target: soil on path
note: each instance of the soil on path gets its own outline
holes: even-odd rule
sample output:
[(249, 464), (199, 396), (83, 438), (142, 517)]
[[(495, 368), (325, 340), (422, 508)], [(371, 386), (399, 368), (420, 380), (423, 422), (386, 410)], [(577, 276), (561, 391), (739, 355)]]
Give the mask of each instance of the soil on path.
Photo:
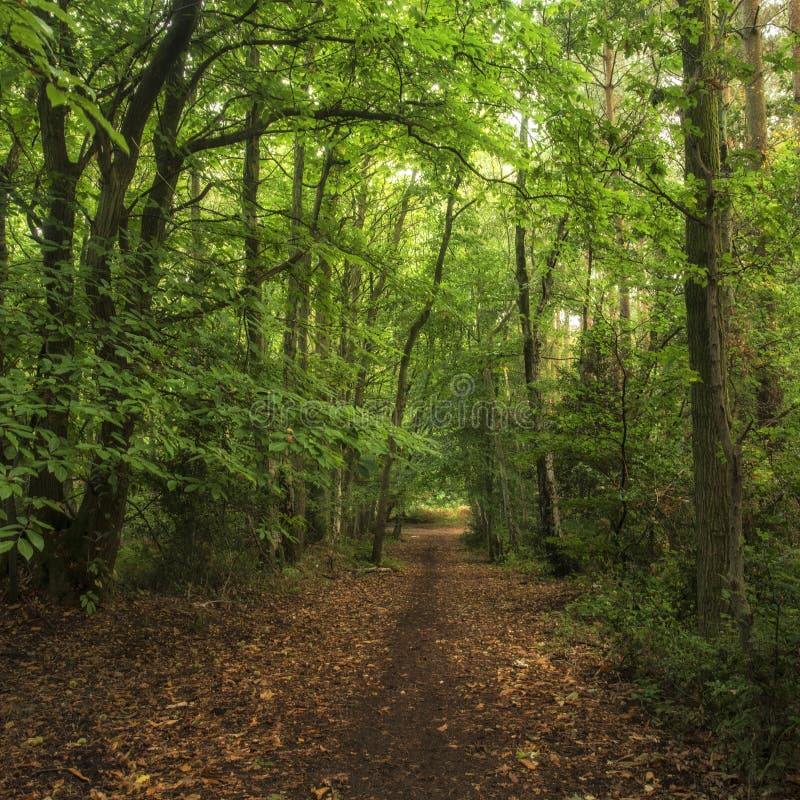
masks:
[(572, 590), (560, 582), (535, 582), (497, 570), (463, 548), (456, 528), (409, 528), (391, 553), (403, 563), (401, 571), (355, 575), (346, 571), (261, 602), (227, 607), (147, 597), (120, 604), (91, 617), (28, 606), (0, 621), (0, 755), (0, 798), (13, 800), (132, 797), (238, 800), (439, 800), (526, 800), (530, 798), (725, 798), (737, 795), (735, 780), (723, 772), (704, 737), (683, 741), (658, 728), (639, 711), (628, 687), (614, 679), (600, 647), (557, 644), (551, 634)]

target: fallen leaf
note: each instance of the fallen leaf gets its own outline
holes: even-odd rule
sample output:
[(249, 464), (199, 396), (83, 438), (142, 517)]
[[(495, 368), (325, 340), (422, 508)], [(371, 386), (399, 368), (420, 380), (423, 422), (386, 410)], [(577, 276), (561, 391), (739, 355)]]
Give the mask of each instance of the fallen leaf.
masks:
[(78, 769), (69, 767), (68, 766), (67, 771), (68, 772), (80, 780), (87, 783), (91, 783), (91, 780), (80, 772)]
[(520, 763), (529, 769), (533, 770), (538, 769), (539, 763), (535, 761), (530, 758), (519, 758)]
[(331, 787), (327, 786), (317, 788), (312, 788), (311, 790), (313, 795), (315, 796), (316, 800), (321, 800), (331, 794)]
[(448, 728), (448, 724), (446, 723), (437, 728), (437, 732), (444, 733)]

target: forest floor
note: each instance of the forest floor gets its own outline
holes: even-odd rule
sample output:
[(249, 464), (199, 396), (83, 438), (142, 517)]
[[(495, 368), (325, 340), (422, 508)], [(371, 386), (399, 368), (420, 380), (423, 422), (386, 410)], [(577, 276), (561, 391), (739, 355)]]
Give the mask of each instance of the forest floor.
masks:
[(565, 583), (530, 579), (493, 568), (463, 547), (457, 527), (409, 527), (390, 553), (403, 565), (397, 571), (357, 573), (345, 569), (256, 602), (226, 606), (147, 596), (119, 600), (91, 617), (28, 604), (0, 618), (0, 797), (14, 800), (129, 797), (238, 800), (437, 800), (441, 798), (493, 800), (639, 798), (727, 798), (738, 794), (734, 776), (725, 774), (705, 734), (681, 737), (648, 720), (610, 667), (610, 652), (597, 643), (570, 644), (555, 634), (560, 611), (575, 591)]

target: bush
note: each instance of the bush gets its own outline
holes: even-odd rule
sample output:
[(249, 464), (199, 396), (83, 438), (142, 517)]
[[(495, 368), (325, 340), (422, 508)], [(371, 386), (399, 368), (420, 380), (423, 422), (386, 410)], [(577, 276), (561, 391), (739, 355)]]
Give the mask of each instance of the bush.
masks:
[(601, 624), (610, 630), (622, 659), (622, 668), (636, 681), (638, 699), (652, 711), (690, 725), (703, 724), (714, 730), (727, 751), (731, 768), (742, 770), (752, 784), (764, 787), (780, 780), (790, 766), (795, 764), (800, 743), (800, 552), (765, 540), (750, 557), (752, 585), (760, 587), (752, 602), (756, 619), (754, 652), (747, 658), (741, 653), (734, 625), (728, 622), (719, 638), (711, 643), (695, 633), (693, 589), (693, 565), (675, 556), (664, 557), (651, 571), (604, 579), (570, 606), (571, 613), (581, 619)]

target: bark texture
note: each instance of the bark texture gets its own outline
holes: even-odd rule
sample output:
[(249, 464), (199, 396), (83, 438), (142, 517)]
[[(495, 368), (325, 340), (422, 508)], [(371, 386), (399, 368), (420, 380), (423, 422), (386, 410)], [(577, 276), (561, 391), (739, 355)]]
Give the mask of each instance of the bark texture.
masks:
[(712, 69), (712, 0), (682, 0), (684, 34), (682, 38), (684, 87), (690, 102), (685, 119), (685, 177), (694, 189), (696, 202), (692, 212), (686, 215), (686, 255), (690, 272), (685, 287), (690, 365), (699, 377), (691, 387), (692, 433), (697, 549), (697, 583), (698, 623), (701, 634), (711, 639), (719, 633), (725, 605), (724, 590), (730, 590), (730, 609), (738, 622), (743, 645), (747, 647), (751, 617), (745, 593), (742, 551), (742, 481), (740, 444), (734, 440), (727, 390), (726, 333), (722, 312), (720, 257), (722, 250), (718, 180), (721, 169), (718, 83)]

